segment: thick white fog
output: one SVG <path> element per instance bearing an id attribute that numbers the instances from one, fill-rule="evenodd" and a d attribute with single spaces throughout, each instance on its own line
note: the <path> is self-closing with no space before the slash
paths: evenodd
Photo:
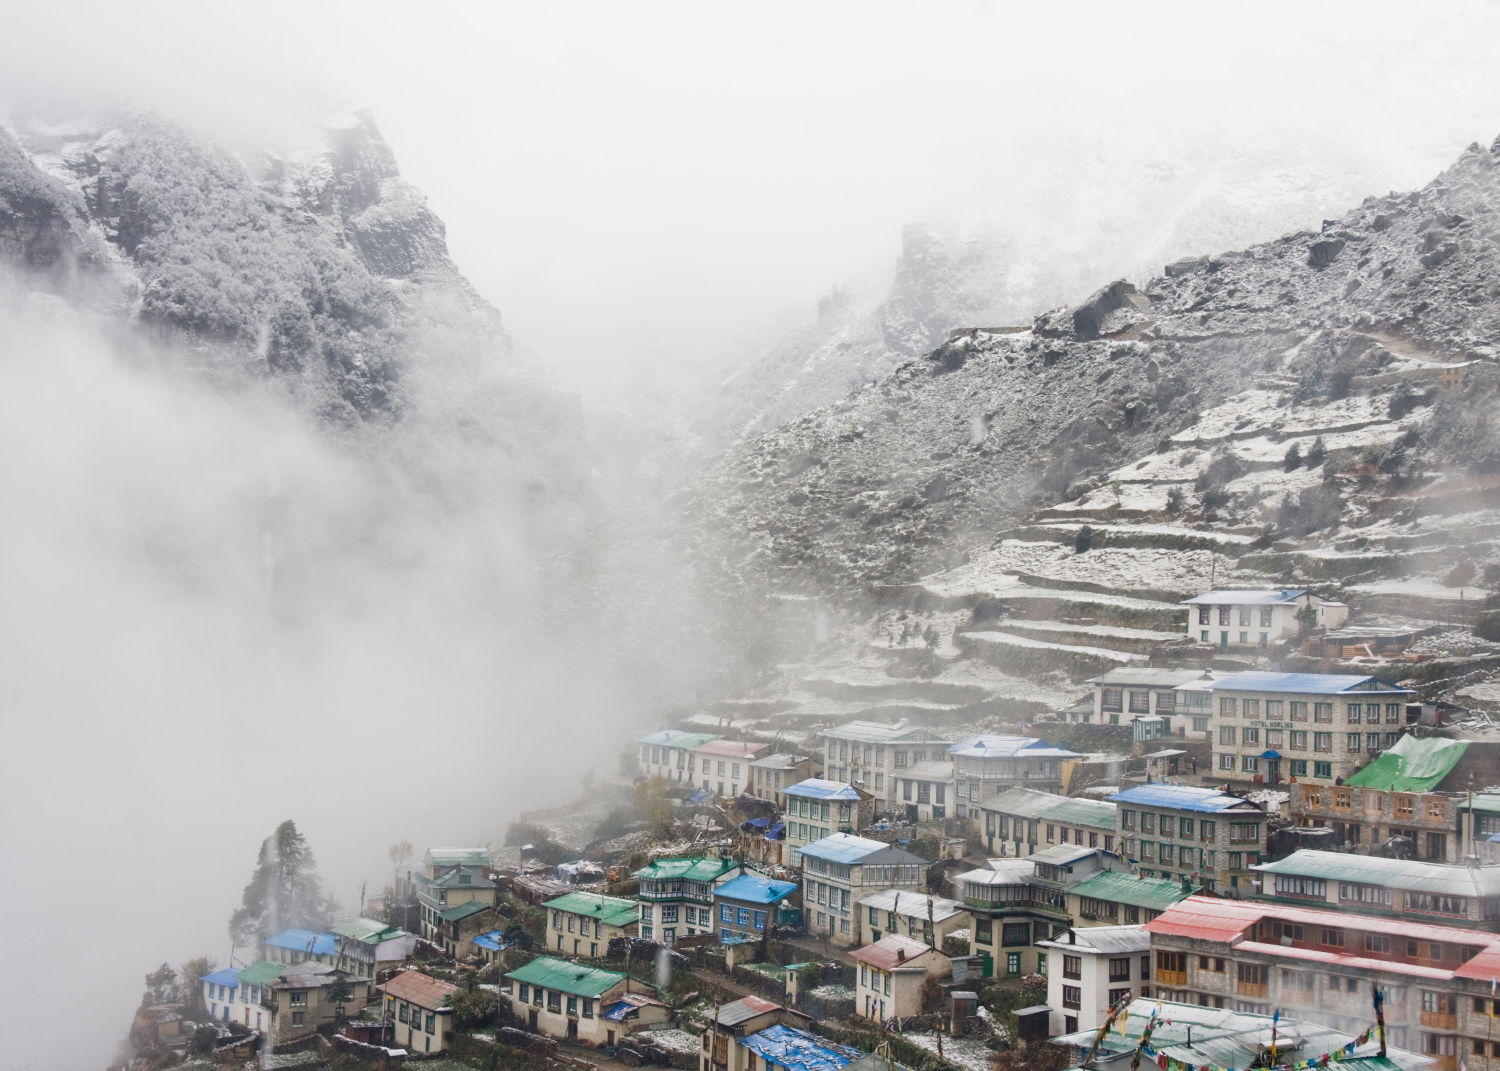
<path id="1" fill-rule="evenodd" d="M 1320 221 L 1366 194 L 1425 183 L 1468 143 L 1500 134 L 1500 71 L 1491 58 L 1500 5 L 1302 5 L 770 5 L 246 3 L 86 2 L 66 8 L 10 3 L 0 23 L 0 115 L 78 116 L 143 103 L 241 149 L 306 140 L 324 111 L 351 103 L 371 109 L 404 172 L 444 220 L 455 261 L 591 416 L 627 405 L 642 425 L 678 422 L 744 360 L 810 317 L 833 283 L 877 294 L 890 278 L 904 222 L 921 216 L 957 230 L 981 222 L 1013 233 L 1031 263 L 1066 256 L 1082 290 L 1177 256 L 1233 246 Z M 53 302 L 8 299 L 0 323 L 0 703 L 7 734 L 0 912 L 13 929 L 0 999 L 26 1022 L 0 1051 L 0 1068 L 99 1068 L 114 1054 L 149 968 L 202 953 L 226 961 L 226 925 L 264 835 L 286 817 L 305 831 L 332 893 L 352 905 L 364 880 L 378 890 L 389 843 L 497 843 L 517 810 L 569 801 L 590 768 L 608 768 L 633 717 L 563 637 L 537 634 L 535 571 L 506 503 L 479 480 L 460 504 L 428 493 L 414 467 L 468 473 L 473 456 L 421 453 L 421 437 L 331 436 L 271 391 L 187 384 Z"/>

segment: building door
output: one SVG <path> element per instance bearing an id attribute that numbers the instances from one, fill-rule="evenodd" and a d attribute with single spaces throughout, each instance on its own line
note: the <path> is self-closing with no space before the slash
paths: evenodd
<path id="1" fill-rule="evenodd" d="M 668 946 L 672 946 L 675 942 L 676 931 L 675 927 L 670 927 L 663 930 L 663 943 Z"/>
<path id="2" fill-rule="evenodd" d="M 535 1033 L 538 1029 L 538 1014 L 537 1010 L 533 1008 L 528 1010 L 528 1027 L 531 1032 Z"/>
<path id="3" fill-rule="evenodd" d="M 578 1035 L 578 1020 L 574 1019 L 568 1019 L 567 1024 L 567 1037 L 570 1039 L 577 1039 Z"/>
<path id="4" fill-rule="evenodd" d="M 994 971 L 993 956 L 987 952 L 980 953 L 981 960 L 982 976 L 986 978 L 993 977 Z"/>
<path id="5" fill-rule="evenodd" d="M 607 1031 L 607 1045 L 611 1046 L 615 1046 L 615 1031 L 611 1029 Z"/>
<path id="6" fill-rule="evenodd" d="M 1220 648 L 1227 649 L 1229 645 L 1230 631 L 1221 631 Z"/>
<path id="7" fill-rule="evenodd" d="M 919 813 L 917 805 L 909 803 L 906 807 L 906 814 L 908 822 L 915 824 L 919 821 Z"/>
<path id="8" fill-rule="evenodd" d="M 1446 837 L 1444 833 L 1429 832 L 1427 836 L 1427 858 L 1432 861 L 1442 862 L 1446 860 Z"/>
<path id="9" fill-rule="evenodd" d="M 1279 783 L 1281 779 L 1280 772 L 1280 759 L 1267 759 L 1268 777 L 1268 781 L 1273 784 Z"/>

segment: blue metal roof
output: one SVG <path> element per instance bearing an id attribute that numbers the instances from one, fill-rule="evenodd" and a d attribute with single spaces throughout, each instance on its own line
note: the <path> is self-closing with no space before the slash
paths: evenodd
<path id="1" fill-rule="evenodd" d="M 745 902 L 763 904 L 775 904 L 788 896 L 798 888 L 796 883 L 774 880 L 755 874 L 743 874 L 718 887 L 714 892 L 715 897 Z"/>
<path id="2" fill-rule="evenodd" d="M 1229 676 L 1205 685 L 1206 690 L 1283 692 L 1332 695 L 1365 690 L 1404 694 L 1410 694 L 1409 690 L 1395 688 L 1371 676 L 1307 673 L 1278 673 L 1259 671 L 1247 671 Z M 1372 681 L 1378 688 L 1368 688 Z"/>
<path id="3" fill-rule="evenodd" d="M 740 1043 L 761 1056 L 768 1065 L 773 1064 L 795 1071 L 838 1071 L 865 1054 L 858 1050 L 833 1043 L 819 1036 L 778 1024 L 744 1038 Z"/>
<path id="4" fill-rule="evenodd" d="M 238 986 L 239 970 L 226 968 L 204 976 L 201 980 L 206 983 L 234 987 Z"/>
<path id="5" fill-rule="evenodd" d="M 1242 806 L 1248 801 L 1236 796 L 1225 795 L 1216 789 L 1192 786 L 1151 783 L 1134 787 L 1107 797 L 1110 802 L 1211 813 L 1227 810 L 1237 806 Z"/>
<path id="6" fill-rule="evenodd" d="M 1043 739 L 1004 735 L 978 734 L 948 748 L 948 753 L 970 757 L 996 758 L 1014 757 L 1075 759 L 1082 757 L 1077 753 L 1055 747 Z"/>
<path id="7" fill-rule="evenodd" d="M 281 948 L 314 955 L 335 953 L 337 949 L 337 937 L 299 929 L 287 929 L 266 940 L 268 946 Z"/>
<path id="8" fill-rule="evenodd" d="M 788 795 L 819 800 L 834 800 L 857 801 L 861 798 L 858 791 L 853 785 L 835 781 L 814 778 L 805 780 L 782 790 Z"/>
<path id="9" fill-rule="evenodd" d="M 1308 592 L 1303 589 L 1257 590 L 1238 590 L 1222 589 L 1212 591 L 1181 602 L 1182 605 L 1212 604 L 1249 605 L 1275 605 L 1293 602 Z"/>

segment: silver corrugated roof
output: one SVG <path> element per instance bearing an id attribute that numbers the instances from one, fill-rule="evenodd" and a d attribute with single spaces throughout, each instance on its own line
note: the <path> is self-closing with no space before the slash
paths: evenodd
<path id="1" fill-rule="evenodd" d="M 1403 860 L 1303 849 L 1277 862 L 1259 865 L 1253 869 L 1270 874 L 1281 874 L 1380 885 L 1399 890 L 1458 896 L 1500 896 L 1500 866 L 1468 867 L 1414 860 Z"/>
<path id="2" fill-rule="evenodd" d="M 1079 927 L 1051 940 L 1037 943 L 1063 949 L 1074 948 L 1091 949 L 1104 954 L 1115 954 L 1147 951 L 1150 946 L 1150 934 L 1141 925 L 1117 926 Z"/>

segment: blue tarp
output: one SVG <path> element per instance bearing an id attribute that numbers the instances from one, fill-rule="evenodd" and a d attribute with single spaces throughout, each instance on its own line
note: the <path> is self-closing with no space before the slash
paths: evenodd
<path id="1" fill-rule="evenodd" d="M 514 940 L 506 941 L 500 931 L 496 930 L 472 938 L 472 943 L 491 951 L 499 951 L 513 947 L 518 943 Z"/>
<path id="2" fill-rule="evenodd" d="M 203 977 L 202 982 L 234 988 L 238 986 L 238 979 L 239 971 L 234 969 L 223 969 Z"/>
<path id="3" fill-rule="evenodd" d="M 849 1047 L 835 1044 L 815 1035 L 778 1024 L 743 1039 L 740 1044 L 761 1056 L 767 1065 L 774 1064 L 792 1071 L 839 1071 L 853 1061 L 862 1057 L 864 1053 Z"/>
<path id="4" fill-rule="evenodd" d="M 686 801 L 688 804 L 697 805 L 712 800 L 712 795 L 708 790 L 700 789 L 690 795 Z"/>
<path id="5" fill-rule="evenodd" d="M 313 955 L 332 954 L 336 952 L 338 940 L 335 936 L 297 929 L 286 929 L 268 939 L 267 945 Z"/>
<path id="6" fill-rule="evenodd" d="M 862 798 L 858 789 L 851 784 L 824 779 L 813 778 L 805 780 L 782 790 L 788 796 L 812 799 L 857 802 Z"/>

